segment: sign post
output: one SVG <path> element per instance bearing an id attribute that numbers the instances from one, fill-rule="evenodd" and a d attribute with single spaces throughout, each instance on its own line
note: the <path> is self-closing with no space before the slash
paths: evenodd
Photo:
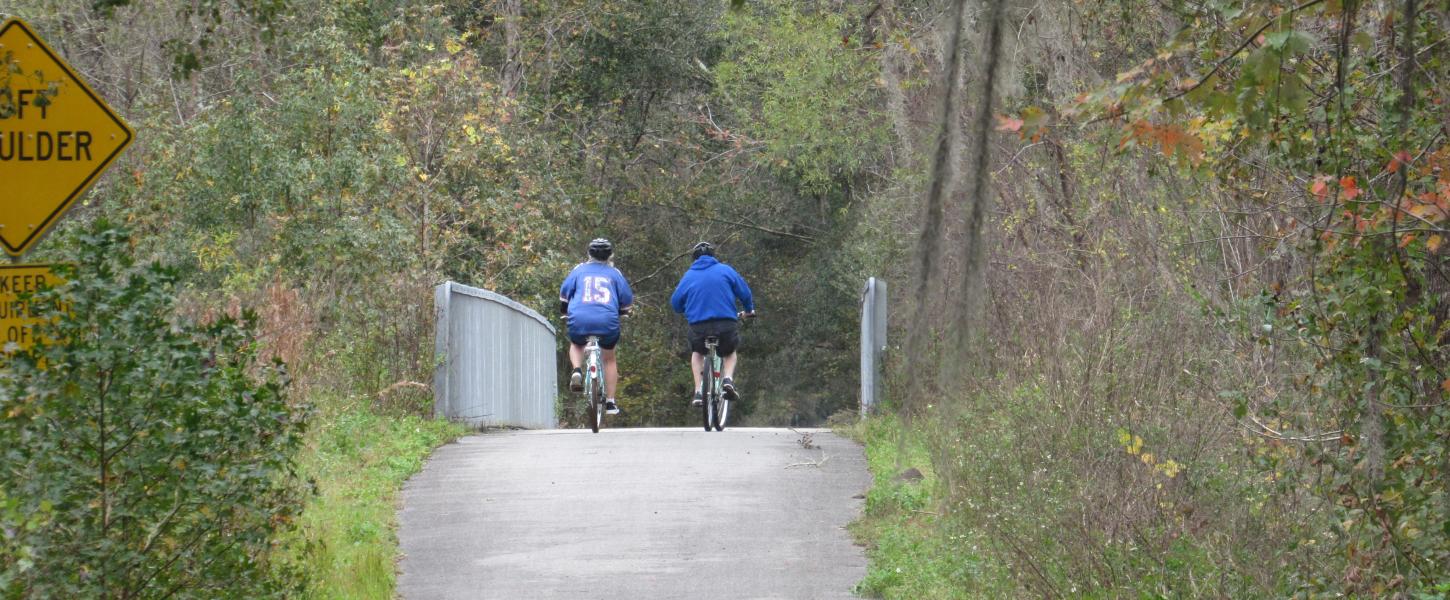
<path id="1" fill-rule="evenodd" d="M 0 244 L 8 255 L 16 258 L 28 252 L 135 138 L 132 130 L 81 78 L 21 20 L 12 18 L 0 24 Z"/>
<path id="2" fill-rule="evenodd" d="M 887 350 L 887 282 L 871 276 L 867 282 L 862 294 L 860 371 L 861 385 L 860 412 L 863 419 L 878 408 L 884 397 L 884 388 L 882 362 L 883 353 Z"/>

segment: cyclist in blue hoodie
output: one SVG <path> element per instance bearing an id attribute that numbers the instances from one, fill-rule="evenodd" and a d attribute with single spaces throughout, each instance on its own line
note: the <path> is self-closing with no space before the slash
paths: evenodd
<path id="1" fill-rule="evenodd" d="M 568 335 L 571 342 L 569 356 L 573 369 L 570 376 L 570 389 L 576 392 L 583 391 L 581 366 L 588 336 L 599 336 L 605 380 L 606 414 L 619 414 L 615 397 L 618 375 L 615 348 L 621 337 L 620 315 L 627 314 L 633 301 L 633 295 L 625 276 L 611 264 L 613 245 L 608 239 L 599 238 L 591 241 L 588 250 L 590 260 L 575 267 L 562 284 L 560 291 L 560 312 L 567 317 Z"/>
<path id="2" fill-rule="evenodd" d="M 738 358 L 737 349 L 740 343 L 736 306 L 737 299 L 744 308 L 744 317 L 754 317 L 755 309 L 751 291 L 745 280 L 729 265 L 720 262 L 714 257 L 715 249 L 710 243 L 701 241 L 691 250 L 694 262 L 681 279 L 671 298 L 671 303 L 675 312 L 684 314 L 689 324 L 692 372 L 695 379 L 695 390 L 692 403 L 696 407 L 703 404 L 701 373 L 706 352 L 705 337 L 715 336 L 719 341 L 717 350 L 722 359 L 722 390 L 727 400 L 736 401 L 739 396 L 733 380 L 733 374 Z"/>

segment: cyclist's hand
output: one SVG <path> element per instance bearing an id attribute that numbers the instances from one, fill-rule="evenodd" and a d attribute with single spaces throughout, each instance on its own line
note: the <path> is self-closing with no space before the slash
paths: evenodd
<path id="1" fill-rule="evenodd" d="M 629 305 L 619 309 L 619 315 L 622 317 L 629 317 L 632 313 L 633 305 Z"/>
<path id="2" fill-rule="evenodd" d="M 756 317 L 756 312 L 752 310 L 747 312 L 743 311 L 738 313 L 737 317 L 740 319 L 752 319 Z"/>

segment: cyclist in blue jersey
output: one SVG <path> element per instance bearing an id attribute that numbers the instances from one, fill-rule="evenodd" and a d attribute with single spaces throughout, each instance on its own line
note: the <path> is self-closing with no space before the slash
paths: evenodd
<path id="1" fill-rule="evenodd" d="M 689 324 L 692 371 L 695 385 L 692 406 L 701 406 L 703 402 L 701 372 L 706 351 L 705 337 L 718 337 L 717 351 L 722 359 L 722 389 L 726 399 L 733 401 L 739 398 L 733 375 L 738 358 L 737 349 L 740 343 L 736 305 L 737 299 L 744 308 L 744 316 L 753 317 L 755 313 L 752 293 L 745 280 L 729 265 L 720 262 L 714 257 L 715 249 L 710 243 L 701 241 L 691 250 L 694 262 L 681 279 L 671 298 L 671 303 L 675 312 L 684 314 Z"/>
<path id="2" fill-rule="evenodd" d="M 588 248 L 589 261 L 576 266 L 564 281 L 560 290 L 560 312 L 566 316 L 568 333 L 571 344 L 569 355 L 573 369 L 570 378 L 570 389 L 576 392 L 583 391 L 583 377 L 581 369 L 585 345 L 589 336 L 598 336 L 604 365 L 606 406 L 606 414 L 619 414 L 615 393 L 618 376 L 615 350 L 621 335 L 620 315 L 627 313 L 633 301 L 633 295 L 626 279 L 610 262 L 613 250 L 612 243 L 606 239 L 600 238 L 591 241 Z"/>

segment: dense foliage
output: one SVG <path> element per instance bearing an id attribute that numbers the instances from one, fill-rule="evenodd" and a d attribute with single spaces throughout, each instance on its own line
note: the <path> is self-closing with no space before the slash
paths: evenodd
<path id="1" fill-rule="evenodd" d="M 122 233 L 101 225 L 77 239 L 77 264 L 63 276 L 70 282 L 36 294 L 37 317 L 54 323 L 38 331 L 53 342 L 8 356 L 0 383 L 0 445 L 5 459 L 0 464 L 0 536 L 0 593 L 13 598 L 82 597 L 258 598 L 283 596 L 301 582 L 271 563 L 276 533 L 288 530 L 300 511 L 302 491 L 293 458 L 302 441 L 304 409 L 287 401 L 285 371 L 258 361 L 251 314 L 241 321 L 225 316 L 203 325 L 177 320 L 173 304 L 174 273 L 159 266 L 134 264 Z"/>

